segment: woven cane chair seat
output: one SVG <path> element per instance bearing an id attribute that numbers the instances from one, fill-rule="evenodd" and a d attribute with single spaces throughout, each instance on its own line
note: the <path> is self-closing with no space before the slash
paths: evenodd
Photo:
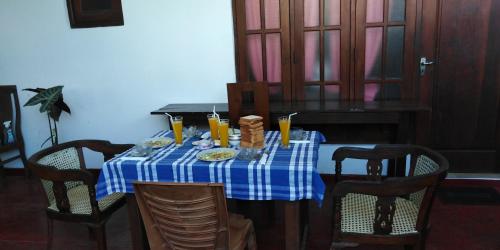
<path id="1" fill-rule="evenodd" d="M 375 205 L 377 200 L 376 196 L 351 193 L 345 196 L 342 200 L 342 209 L 341 232 L 350 233 L 374 234 L 373 223 L 375 219 Z M 415 227 L 418 215 L 419 207 L 412 202 L 412 201 L 401 198 L 396 198 L 395 202 L 396 206 L 393 224 L 393 229 L 390 235 L 399 235 L 404 234 L 417 233 Z"/>
<path id="2" fill-rule="evenodd" d="M 70 212 L 74 214 L 90 215 L 92 213 L 92 209 L 90 203 L 90 199 L 87 185 L 80 185 L 67 190 L 67 194 L 70 206 Z M 99 201 L 98 200 L 98 204 L 100 211 L 103 211 L 116 202 L 125 195 L 117 192 L 112 194 L 107 196 Z M 53 201 L 48 208 L 55 211 L 59 211 L 55 201 Z"/>

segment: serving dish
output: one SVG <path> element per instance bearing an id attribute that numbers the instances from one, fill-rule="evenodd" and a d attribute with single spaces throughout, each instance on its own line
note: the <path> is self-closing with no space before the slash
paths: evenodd
<path id="1" fill-rule="evenodd" d="M 212 149 L 204 150 L 200 152 L 196 155 L 196 156 L 198 160 L 210 162 L 216 162 L 225 161 L 233 158 L 237 156 L 238 155 L 238 151 L 230 148 L 216 148 Z"/>
<path id="2" fill-rule="evenodd" d="M 149 138 L 143 141 L 144 145 L 148 146 L 154 149 L 162 148 L 163 147 L 167 146 L 173 142 L 173 139 L 166 137 L 152 137 L 154 138 Z"/>

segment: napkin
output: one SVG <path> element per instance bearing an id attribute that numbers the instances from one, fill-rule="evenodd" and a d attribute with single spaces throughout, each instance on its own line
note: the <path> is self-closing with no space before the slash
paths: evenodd
<path id="1" fill-rule="evenodd" d="M 266 164 L 267 158 L 268 158 L 268 154 L 267 153 L 263 153 L 259 162 L 259 164 L 263 165 Z"/>
<path id="2" fill-rule="evenodd" d="M 304 143 L 304 144 L 311 143 L 311 141 L 307 139 L 305 140 L 289 140 L 289 143 L 297 144 Z"/>
<path id="3" fill-rule="evenodd" d="M 123 160 L 141 161 L 145 161 L 148 157 L 140 157 L 124 156 L 126 157 L 121 157 L 118 159 Z"/>

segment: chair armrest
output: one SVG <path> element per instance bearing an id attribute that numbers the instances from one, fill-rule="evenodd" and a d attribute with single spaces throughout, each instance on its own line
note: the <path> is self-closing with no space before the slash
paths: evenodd
<path id="1" fill-rule="evenodd" d="M 86 185 L 96 185 L 97 181 L 93 174 L 89 171 L 84 169 L 73 169 L 59 170 L 54 167 L 40 164 L 29 161 L 27 165 L 33 165 L 29 168 L 33 171 L 41 178 L 55 182 L 78 181 L 82 181 Z"/>
<path id="2" fill-rule="evenodd" d="M 80 141 L 76 141 L 80 147 L 84 147 L 103 154 L 106 161 L 112 158 L 117 154 L 123 153 L 125 151 L 133 147 L 135 145 L 131 144 L 113 144 L 108 141 L 102 140 L 78 140 Z"/>
<path id="3" fill-rule="evenodd" d="M 107 153 L 112 153 L 116 154 L 121 153 L 133 147 L 135 145 L 131 144 L 112 144 L 111 142 L 104 140 L 82 140 L 78 143 L 83 147 L 85 147 L 98 152 Z"/>

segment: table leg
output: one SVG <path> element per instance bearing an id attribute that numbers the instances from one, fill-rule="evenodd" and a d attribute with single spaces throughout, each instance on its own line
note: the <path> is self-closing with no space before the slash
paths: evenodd
<path id="1" fill-rule="evenodd" d="M 284 205 L 284 215 L 285 237 L 285 248 L 288 250 L 296 250 L 300 249 L 301 238 L 300 231 L 300 202 L 286 202 Z"/>
<path id="2" fill-rule="evenodd" d="M 395 143 L 399 144 L 403 144 L 414 143 L 414 140 L 412 130 L 415 130 L 412 126 L 412 118 L 409 112 L 402 112 L 401 115 L 398 127 L 396 141 Z M 405 176 L 406 170 L 406 162 L 405 157 L 397 159 L 390 159 L 389 164 L 388 176 L 392 176 L 401 177 Z"/>
<path id="3" fill-rule="evenodd" d="M 149 249 L 147 238 L 142 220 L 135 196 L 132 192 L 126 195 L 127 199 L 127 203 L 129 218 L 131 236 L 133 249 L 136 250 L 144 250 Z"/>

